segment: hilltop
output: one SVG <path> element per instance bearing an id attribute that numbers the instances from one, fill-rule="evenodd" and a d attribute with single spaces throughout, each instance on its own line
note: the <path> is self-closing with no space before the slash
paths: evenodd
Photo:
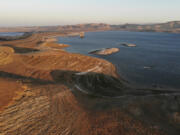
<path id="1" fill-rule="evenodd" d="M 74 25 L 56 26 L 45 26 L 19 27 L 8 27 L 0 28 L 0 32 L 60 32 L 67 31 L 65 32 L 76 31 L 100 31 L 115 30 L 134 31 L 148 31 L 161 32 L 165 32 L 180 33 L 180 21 L 172 21 L 172 22 L 153 24 L 148 24 L 144 25 L 140 24 L 129 24 L 117 25 L 113 25 L 101 23 L 97 23 L 81 24 Z"/>

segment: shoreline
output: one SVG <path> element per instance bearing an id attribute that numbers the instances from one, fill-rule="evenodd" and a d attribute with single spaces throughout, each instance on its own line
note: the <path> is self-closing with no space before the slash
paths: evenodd
<path id="1" fill-rule="evenodd" d="M 65 44 L 59 43 L 58 44 L 57 37 L 68 37 L 72 35 L 80 37 L 79 36 L 80 32 L 68 32 L 66 33 L 36 33 L 31 36 L 33 37 L 35 35 L 40 35 L 36 37 L 38 37 L 38 41 L 32 45 L 33 49 L 37 49 L 43 51 L 48 51 L 52 49 L 56 51 L 61 50 L 62 50 L 68 53 L 69 55 L 74 54 L 78 54 L 80 53 L 72 53 L 65 51 L 67 50 L 62 49 L 70 46 Z M 109 62 L 110 63 L 114 66 L 115 70 L 112 70 L 115 72 L 111 75 L 114 76 L 118 77 L 121 81 L 125 82 L 125 84 L 129 87 L 136 87 L 136 89 L 147 89 L 149 88 L 144 86 L 140 87 L 135 84 L 131 84 L 131 82 L 126 78 L 121 78 L 121 75 L 118 73 L 117 68 L 116 66 L 109 61 L 108 61 L 104 59 L 91 56 L 89 56 L 81 54 L 82 55 L 87 57 L 91 57 L 97 59 L 98 59 Z M 151 89 L 158 90 L 167 90 L 172 89 L 172 91 L 176 91 L 179 89 L 167 88 L 165 87 L 161 88 L 157 88 L 151 87 Z M 34 52 L 33 51 L 29 53 L 38 53 L 38 51 Z M 10 43 L 14 41 L 6 41 Z M 16 42 L 20 41 L 22 40 L 18 40 Z M 25 47 L 29 48 L 28 46 Z M 93 31 L 96 32 L 98 31 Z M 25 38 L 24 40 L 26 40 Z M 1 42 L 0 44 L 1 46 Z M 16 46 L 16 43 L 15 44 Z M 31 49 L 31 46 L 30 47 Z"/>
<path id="2" fill-rule="evenodd" d="M 118 74 L 116 66 L 110 62 L 104 59 L 91 56 L 86 56 L 88 55 L 79 54 L 84 56 L 90 57 L 101 60 L 106 61 L 112 64 L 113 65 L 112 69 L 115 70 L 113 74 L 111 75 L 114 76 L 114 73 L 116 77 L 120 79 L 120 75 Z M 63 43 L 58 43 L 57 38 L 62 36 L 58 36 L 58 35 L 52 38 L 52 41 L 53 39 L 56 43 L 61 45 Z M 74 33 L 70 33 L 70 34 L 65 35 L 62 37 L 67 37 L 72 36 L 70 35 Z M 70 47 L 70 45 L 67 45 L 62 48 L 61 49 L 68 47 Z M 77 54 L 79 53 L 73 53 L 66 51 L 67 52 L 70 54 Z M 79 33 L 75 33 L 75 36 L 79 36 Z M 50 42 L 49 44 L 51 44 Z M 50 38 L 51 38 L 51 37 L 50 36 Z M 48 41 L 47 40 L 47 42 L 48 42 Z"/>
<path id="3" fill-rule="evenodd" d="M 64 57 L 66 58 L 65 62 L 71 61 L 71 57 L 79 57 L 79 64 L 81 65 L 78 65 L 77 69 L 73 69 L 73 67 L 66 67 L 66 65 L 63 65 L 63 69 L 59 68 L 58 70 L 63 70 L 73 72 L 80 74 L 85 73 L 92 74 L 90 73 L 97 74 L 107 76 L 119 79 L 124 86 L 126 87 L 125 82 L 120 76 L 117 72 L 117 69 L 115 65 L 108 61 L 100 58 L 89 56 L 84 55 L 76 53 L 71 53 L 64 50 L 62 49 L 69 46 L 70 45 L 65 45 L 57 42 L 56 37 L 58 37 L 61 35 L 45 35 L 47 36 L 42 36 L 38 37 L 38 41 L 33 45 L 33 49 L 37 49 L 37 51 L 35 52 L 30 50 L 30 52 L 22 52 L 27 49 L 28 48 L 22 48 L 22 50 L 19 54 L 15 51 L 14 47 L 16 47 L 16 44 L 11 46 L 5 46 L 0 44 L 0 50 L 2 47 L 1 51 L 9 54 L 10 53 L 6 52 L 6 47 L 8 51 L 8 49 L 12 49 L 14 51 L 9 55 L 14 58 L 8 63 L 0 63 L 0 78 L 3 70 L 3 74 L 7 72 L 7 78 L 9 75 L 9 73 L 24 75 L 29 74 L 25 72 L 27 71 L 22 71 L 24 70 L 20 69 L 27 65 L 22 65 L 21 60 L 19 64 L 17 64 L 21 67 L 17 67 L 17 72 L 15 68 L 14 71 L 11 67 L 12 64 L 17 61 L 16 59 L 20 56 L 24 57 L 24 56 L 33 58 L 38 57 L 48 56 L 49 54 L 49 58 L 51 55 L 58 56 L 65 55 Z M 47 79 L 47 81 L 53 81 L 51 80 L 55 78 L 45 78 L 40 76 L 37 78 L 33 70 L 32 74 L 27 75 L 29 76 L 27 77 L 34 77 L 38 79 Z M 83 60 L 88 59 L 88 61 L 92 61 L 93 62 L 88 62 L 87 66 L 83 67 L 86 62 Z M 98 68 L 95 69 L 94 65 L 98 65 Z M 63 34 L 63 36 L 69 36 L 69 34 Z M 34 68 L 33 64 L 30 67 Z M 14 101 L 11 102 L 7 104 L 10 104 L 14 102 Z M 42 40 L 42 43 L 38 44 L 37 43 L 41 42 Z M 39 71 L 41 68 L 39 67 L 38 67 Z M 93 63 L 97 63 L 98 64 L 93 64 Z M 43 70 L 45 68 L 43 67 L 42 67 Z M 80 70 L 78 67 L 81 67 Z M 14 41 L 10 41 L 8 42 L 12 42 Z M 31 47 L 29 48 L 28 46 L 29 50 Z M 24 45 L 24 40 L 23 43 Z M 37 60 L 38 61 L 39 57 Z M 77 61 L 72 61 L 75 62 Z"/>
<path id="4" fill-rule="evenodd" d="M 164 91 L 162 90 L 167 91 L 171 91 L 171 90 L 178 93 L 179 88 L 172 88 L 165 85 L 162 85 L 158 87 L 159 86 L 153 86 L 153 83 L 152 86 L 145 86 L 143 83 L 142 85 L 140 84 L 135 83 L 137 82 L 131 83 L 132 79 L 131 81 L 129 80 L 127 80 L 129 79 L 125 77 L 123 78 L 120 73 L 118 73 L 116 65 L 105 59 L 94 56 L 89 56 L 91 57 L 100 59 L 110 62 L 115 68 L 115 73 L 117 77 L 118 75 L 118 77 L 121 81 L 125 82 L 126 86 L 130 88 L 138 89 L 142 89 L 140 90 L 144 89 L 145 91 L 145 89 L 149 90 L 147 89 L 151 90 Z M 133 43 L 132 46 L 127 43 L 127 46 L 130 47 L 136 47 L 135 43 L 134 45 Z M 64 35 L 63 37 L 68 37 L 68 35 Z M 82 55 L 88 56 L 89 55 L 81 54 Z M 101 51 L 101 49 L 97 50 L 98 51 Z M 96 32 L 100 32 L 98 31 L 93 31 Z M 96 50 L 94 51 L 91 52 L 95 52 Z M 70 53 L 72 52 L 67 52 Z M 97 55 L 99 54 L 94 54 Z M 79 36 L 78 34 L 77 36 Z"/>
<path id="5" fill-rule="evenodd" d="M 60 49 L 54 49 L 50 47 L 52 41 L 52 46 L 54 46 L 54 39 L 49 39 L 48 46 L 41 46 L 40 41 L 47 37 L 56 36 L 49 34 L 37 34 L 27 39 L 13 42 L 6 42 L 0 43 L 2 45 L 7 43 L 11 45 L 10 47 L 0 47 L 2 52 L 6 52 L 1 54 L 0 55 L 0 59 L 10 59 L 9 63 L 0 62 L 0 85 L 0 94 L 0 103 L 2 108 L 0 108 L 0 134 L 17 135 L 21 134 L 25 135 L 30 134 L 38 134 L 42 135 L 51 134 L 56 134 L 91 135 L 102 134 L 106 135 L 129 134 L 142 135 L 146 134 L 157 135 L 161 134 L 164 135 L 178 135 L 179 131 L 178 123 L 180 122 L 180 114 L 179 110 L 180 96 L 169 92 L 164 93 L 161 91 L 128 89 L 118 78 L 117 67 L 107 60 L 75 53 L 71 53 Z M 32 49 L 45 49 L 42 51 L 32 52 Z M 19 53 L 28 48 L 29 53 Z M 13 51 L 15 47 L 20 52 Z"/>

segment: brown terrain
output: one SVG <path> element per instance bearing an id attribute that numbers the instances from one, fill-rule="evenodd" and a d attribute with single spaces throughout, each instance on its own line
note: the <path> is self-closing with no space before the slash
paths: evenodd
<path id="1" fill-rule="evenodd" d="M 165 32 L 176 33 L 180 33 L 180 21 L 170 21 L 172 22 L 153 24 L 131 24 L 113 25 L 108 24 L 100 23 L 80 24 L 76 25 L 55 26 L 42 26 L 36 27 L 38 26 L 30 27 L 12 27 L 0 28 L 0 32 L 63 32 L 88 31 L 99 31 L 116 30 L 131 31 L 135 31 L 158 32 Z"/>
<path id="2" fill-rule="evenodd" d="M 69 53 L 63 50 L 64 47 L 68 47 L 68 45 L 60 44 L 56 43 L 55 36 L 63 36 L 72 35 L 72 33 L 56 32 L 43 32 L 39 33 L 35 33 L 31 36 L 25 39 L 10 41 L 0 41 L 0 135 L 179 135 L 180 131 L 180 96 L 175 91 L 149 90 L 141 90 L 130 87 L 127 82 L 117 75 L 115 66 L 109 62 L 104 60 L 78 54 Z"/>

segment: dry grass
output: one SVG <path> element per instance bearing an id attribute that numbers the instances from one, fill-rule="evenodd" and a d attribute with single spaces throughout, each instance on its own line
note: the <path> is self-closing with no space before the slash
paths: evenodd
<path id="1" fill-rule="evenodd" d="M 9 47 L 0 47 L 0 64 L 0 90 L 0 134 L 7 135 L 57 135 L 61 134 L 68 135 L 70 134 L 77 135 L 154 135 L 169 134 L 174 135 L 178 135 L 178 128 L 176 124 L 174 125 L 169 124 L 165 114 L 166 111 L 162 111 L 162 104 L 160 98 L 146 98 L 141 101 L 139 98 L 133 100 L 126 98 L 122 99 L 102 98 L 90 96 L 80 92 L 73 86 L 73 82 L 72 74 L 78 72 L 86 72 L 91 71 L 96 73 L 93 74 L 103 74 L 109 76 L 117 77 L 115 66 L 107 61 L 78 54 L 73 54 L 60 50 L 55 50 L 60 45 L 51 40 L 47 42 L 40 44 L 46 38 L 51 34 L 42 33 L 40 34 L 36 34 L 26 39 L 11 42 L 9 41 L 0 43 L 0 45 L 8 44 L 14 46 L 24 48 L 43 49 L 43 51 L 32 53 L 23 54 L 13 52 L 13 49 Z M 167 110 L 171 110 L 167 107 L 172 107 L 168 103 L 176 102 L 172 99 L 167 102 L 167 98 L 164 98 L 164 102 L 163 107 Z M 177 113 L 173 113 L 173 120 L 177 122 L 179 121 L 178 107 L 174 106 L 173 109 L 175 108 Z M 138 110 L 147 111 L 143 115 L 139 114 Z M 136 108 L 136 105 L 133 109 L 129 104 L 137 105 L 140 109 Z M 148 104 L 144 105 L 144 101 L 148 101 Z M 92 70 L 97 68 L 99 70 Z M 144 120 L 146 124 L 142 121 Z"/>
<path id="2" fill-rule="evenodd" d="M 5 65 L 11 63 L 13 60 L 13 56 L 14 50 L 12 48 L 8 47 L 0 47 L 0 65 Z"/>
<path id="3" fill-rule="evenodd" d="M 15 101 L 19 99 L 23 96 L 24 92 L 24 89 L 21 84 L 15 81 L 3 79 L 0 78 L 0 111 L 2 111 L 5 107 L 9 107 L 8 106 L 13 104 L 14 102 Z"/>

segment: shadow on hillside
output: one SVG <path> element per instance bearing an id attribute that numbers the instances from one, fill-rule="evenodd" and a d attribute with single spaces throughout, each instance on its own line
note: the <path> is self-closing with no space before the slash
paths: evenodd
<path id="1" fill-rule="evenodd" d="M 20 80 L 23 82 L 27 82 L 29 83 L 42 85 L 55 84 L 62 84 L 68 87 L 73 90 L 78 91 L 87 95 L 95 96 L 100 97 L 112 97 L 131 96 L 145 96 L 149 95 L 168 94 L 177 93 L 177 91 L 159 90 L 147 90 L 149 89 L 141 90 L 127 87 L 120 79 L 115 78 L 115 77 L 99 73 L 90 72 L 86 73 L 81 73 L 73 71 L 55 70 L 53 70 L 50 74 L 53 80 L 44 80 L 47 78 L 42 79 L 24 76 L 6 72 L 2 71 L 0 71 L 0 77 L 2 78 L 6 78 Z"/>
<path id="2" fill-rule="evenodd" d="M 81 73 L 73 71 L 54 70 L 54 71 L 51 72 L 51 75 L 53 79 L 56 83 L 62 83 L 69 87 L 71 87 L 71 89 L 75 89 L 85 94 L 96 96 L 105 97 L 118 97 L 131 95 L 132 96 L 141 96 L 154 95 L 165 94 L 178 93 L 180 92 L 168 90 L 163 90 L 141 89 L 142 90 L 139 89 L 127 87 L 125 83 L 121 80 L 112 76 L 107 75 L 99 73 L 90 72 L 86 73 Z"/>
<path id="3" fill-rule="evenodd" d="M 117 118 L 116 120 L 119 109 L 129 116 L 133 116 L 133 118 L 142 120 L 147 123 L 151 122 L 153 123 L 158 121 L 160 125 L 170 126 L 167 122 L 167 117 L 171 112 L 171 106 L 175 108 L 175 112 L 179 112 L 179 102 L 180 97 L 176 96 L 165 96 L 159 97 L 161 96 L 157 96 L 161 94 L 174 93 L 171 91 L 143 90 L 131 89 L 127 87 L 118 79 L 108 75 L 90 72 L 91 73 L 81 73 L 73 71 L 54 70 L 49 74 L 53 77 L 53 81 L 49 81 L 30 77 L 23 76 L 15 74 L 0 71 L 0 77 L 3 78 L 20 80 L 26 83 L 30 83 L 39 85 L 58 84 L 62 84 L 68 87 L 71 91 L 67 92 L 66 95 L 58 96 L 61 91 L 61 87 L 57 87 L 58 90 L 57 95 L 58 98 L 52 104 L 57 103 L 56 110 L 57 106 L 61 106 L 61 102 L 63 101 L 63 107 L 70 108 L 68 107 L 74 106 L 70 109 L 76 109 L 72 108 L 77 105 L 84 112 L 89 113 L 89 116 L 95 116 L 94 118 L 96 119 L 103 115 L 107 118 L 113 122 L 118 122 Z M 47 92 L 52 94 L 56 90 L 47 88 Z M 57 114 L 59 115 L 61 114 L 62 108 L 61 107 Z M 117 109 L 116 113 L 112 113 L 112 109 Z M 71 97 L 69 93 L 73 93 L 73 97 Z M 96 116 L 96 112 L 100 112 L 98 116 Z M 101 124 L 103 124 L 100 119 L 98 122 Z M 124 97 L 122 98 L 115 98 L 117 97 Z M 147 96 L 149 95 L 155 95 L 153 96 Z M 95 123 L 90 123 L 93 125 Z M 70 98 L 76 98 L 74 99 Z"/>
<path id="4" fill-rule="evenodd" d="M 54 84 L 54 82 L 52 81 L 44 80 L 36 78 L 24 76 L 12 73 L 4 72 L 5 71 L 0 71 L 0 76 L 1 78 L 12 79 L 20 80 L 21 81 L 27 83 L 39 84 L 43 85 Z"/>
<path id="5" fill-rule="evenodd" d="M 15 53 L 28 53 L 40 51 L 38 49 L 28 48 L 18 47 L 11 45 L 5 44 L 0 46 L 10 47 L 14 49 Z"/>

